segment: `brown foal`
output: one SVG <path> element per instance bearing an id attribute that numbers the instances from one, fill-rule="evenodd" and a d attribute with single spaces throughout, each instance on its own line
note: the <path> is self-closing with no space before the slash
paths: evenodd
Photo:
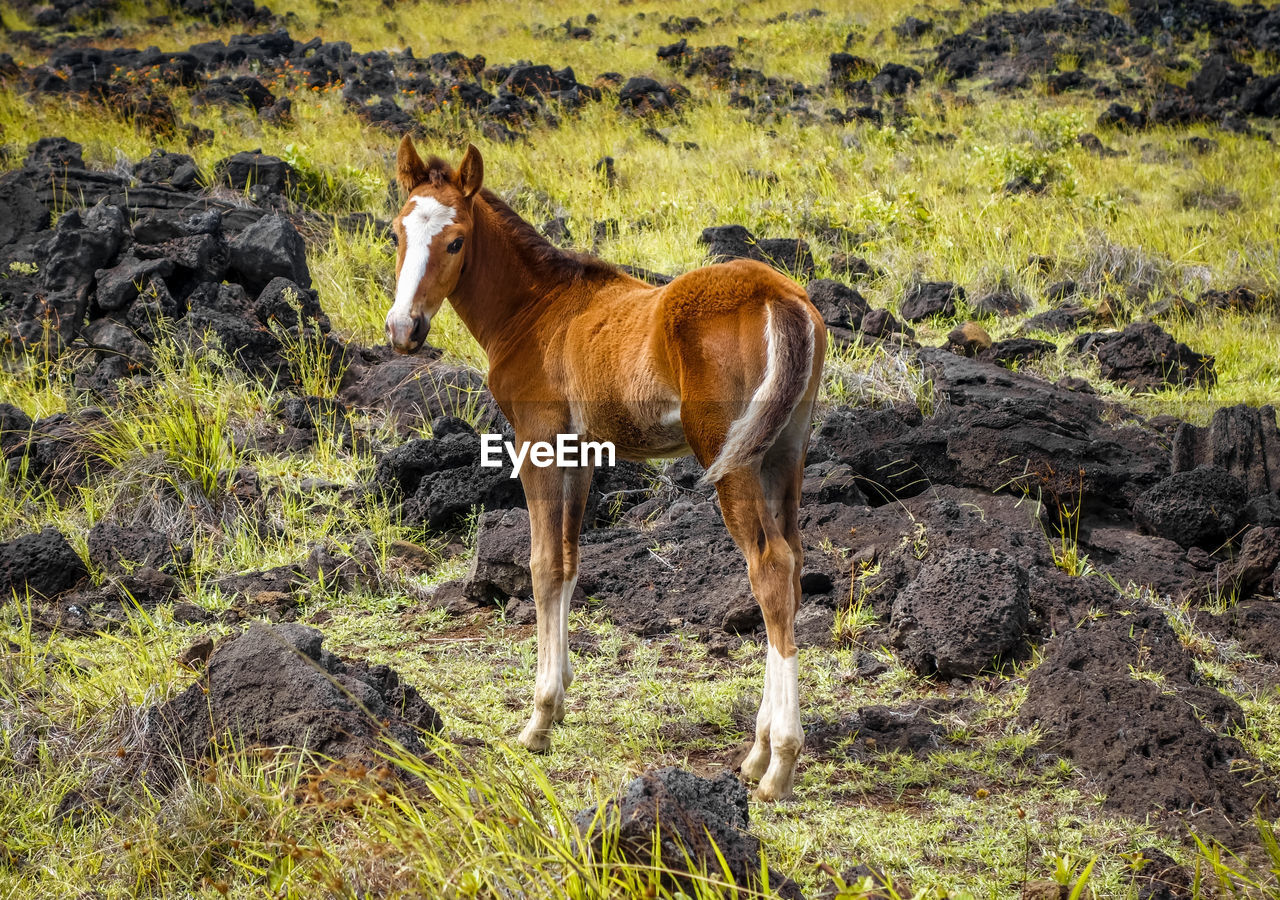
<path id="1" fill-rule="evenodd" d="M 555 441 L 561 433 L 614 444 L 618 456 L 632 460 L 693 454 L 717 489 L 725 524 L 746 559 L 752 590 L 763 611 L 769 639 L 764 684 L 753 747 L 741 766 L 745 777 L 759 779 L 758 796 L 770 800 L 789 796 L 804 735 L 800 725 L 794 619 L 800 600 L 801 545 L 798 518 L 802 473 L 827 340 L 824 324 L 800 285 L 761 263 L 742 260 L 697 269 L 660 288 L 646 284 L 599 260 L 559 251 L 483 185 L 483 162 L 472 145 L 456 169 L 434 156 L 424 163 L 407 135 L 399 147 L 396 176 L 409 198 L 393 225 L 398 239 L 396 297 L 385 323 L 390 342 L 397 351 L 411 352 L 423 345 L 432 319 L 446 298 L 489 357 L 489 389 L 515 431 L 517 445 Z M 564 719 L 564 693 L 574 679 L 567 646 L 567 618 L 578 569 L 578 541 L 592 469 L 525 466 L 520 471 L 531 523 L 531 569 L 537 617 L 538 657 L 533 713 L 519 740 L 532 751 L 548 749 L 552 724 Z"/>

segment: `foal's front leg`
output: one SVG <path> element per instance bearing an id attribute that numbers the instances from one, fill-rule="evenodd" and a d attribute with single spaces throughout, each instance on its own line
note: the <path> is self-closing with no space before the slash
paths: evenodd
<path id="1" fill-rule="evenodd" d="M 540 469 L 527 464 L 521 475 L 530 517 L 531 533 L 530 565 L 537 618 L 538 657 L 532 715 L 519 740 L 528 749 L 541 752 L 549 749 L 551 725 L 564 719 L 564 692 L 573 679 L 569 658 L 567 635 L 568 605 L 577 577 L 578 536 L 591 476 L 591 469 Z"/>
<path id="2" fill-rule="evenodd" d="M 531 717 L 518 740 L 528 749 L 539 752 L 547 750 L 550 744 L 550 729 L 558 710 L 563 708 L 564 685 L 563 681 L 564 657 L 568 648 L 562 640 L 560 604 L 563 583 L 562 546 L 562 519 L 563 501 L 560 471 L 554 468 L 540 469 L 527 463 L 521 474 L 530 519 L 531 539 L 530 567 L 537 622 L 537 665 L 535 679 L 534 706 Z"/>

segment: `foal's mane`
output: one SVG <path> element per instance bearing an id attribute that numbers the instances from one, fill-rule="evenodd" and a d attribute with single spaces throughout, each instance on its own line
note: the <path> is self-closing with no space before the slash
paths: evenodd
<path id="1" fill-rule="evenodd" d="M 560 280 L 573 281 L 592 276 L 616 275 L 620 272 L 615 265 L 590 254 L 562 250 L 554 246 L 532 225 L 525 220 L 495 193 L 486 188 L 480 191 L 480 196 L 494 212 L 520 252 L 544 274 Z"/>

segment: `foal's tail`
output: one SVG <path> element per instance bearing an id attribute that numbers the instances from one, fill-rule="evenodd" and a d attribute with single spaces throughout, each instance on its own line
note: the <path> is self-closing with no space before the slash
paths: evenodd
<path id="1" fill-rule="evenodd" d="M 702 483 L 714 484 L 731 471 L 753 463 L 775 443 L 807 389 L 812 376 L 815 326 L 803 304 L 787 300 L 768 303 L 765 309 L 766 367 L 762 380 L 743 415 L 731 424 L 720 452 L 701 479 Z"/>

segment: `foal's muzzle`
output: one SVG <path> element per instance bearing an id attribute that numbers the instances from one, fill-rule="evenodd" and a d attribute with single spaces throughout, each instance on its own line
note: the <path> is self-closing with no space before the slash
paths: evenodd
<path id="1" fill-rule="evenodd" d="M 409 353 L 418 349 L 426 339 L 430 326 L 430 318 L 426 316 L 415 317 L 411 316 L 388 316 L 386 323 L 386 330 L 388 338 L 394 350 L 401 353 Z"/>

